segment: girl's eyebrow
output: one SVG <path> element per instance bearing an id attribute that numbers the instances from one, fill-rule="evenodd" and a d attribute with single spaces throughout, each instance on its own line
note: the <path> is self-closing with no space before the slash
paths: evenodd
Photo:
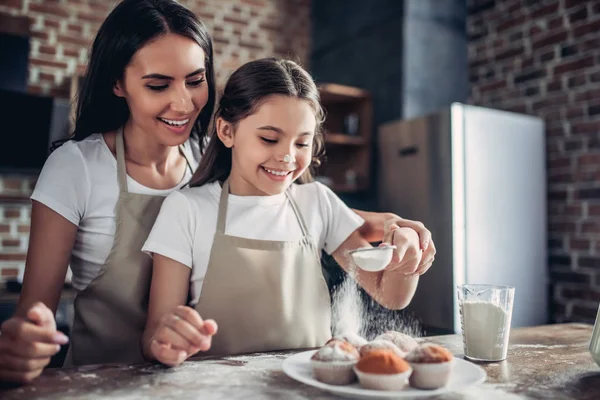
<path id="1" fill-rule="evenodd" d="M 280 128 L 274 126 L 268 125 L 264 126 L 262 126 L 257 128 L 258 130 L 262 130 L 273 131 L 279 134 L 284 134 L 284 131 Z M 299 134 L 298 136 L 306 136 L 311 135 L 314 133 L 307 131 Z"/>
<path id="2" fill-rule="evenodd" d="M 165 75 L 156 73 L 146 75 L 141 78 L 144 79 L 157 79 L 170 80 L 174 80 L 174 78 L 170 76 Z M 186 78 L 188 78 L 205 72 L 205 68 L 200 68 L 186 75 Z"/>

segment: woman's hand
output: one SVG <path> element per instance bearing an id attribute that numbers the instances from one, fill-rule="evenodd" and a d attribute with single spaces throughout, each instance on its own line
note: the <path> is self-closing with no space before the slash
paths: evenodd
<path id="1" fill-rule="evenodd" d="M 423 252 L 419 266 L 416 272 L 421 275 L 427 271 L 431 266 L 434 260 L 436 250 L 431 233 L 421 222 L 402 218 L 392 213 L 380 213 L 364 211 L 354 209 L 353 211 L 366 221 L 359 230 L 362 237 L 369 242 L 375 242 L 382 241 L 383 236 L 383 242 L 391 243 L 391 237 L 389 233 L 390 226 L 396 225 L 396 228 L 409 228 L 414 230 L 419 237 L 420 247 Z"/>
<path id="2" fill-rule="evenodd" d="M 417 234 L 413 229 L 407 228 L 400 228 L 391 223 L 384 234 L 384 240 L 379 247 L 391 245 L 396 246 L 391 262 L 384 271 L 395 272 L 399 272 L 408 276 L 415 275 L 418 269 L 422 256 L 422 252 L 419 245 L 419 238 Z"/>
<path id="3" fill-rule="evenodd" d="M 175 366 L 183 363 L 186 359 L 200 351 L 207 351 L 211 346 L 212 337 L 217 331 L 217 325 L 215 321 L 211 320 L 203 320 L 194 308 L 186 306 L 177 306 L 173 311 L 165 314 L 161 319 L 150 341 L 149 348 L 151 357 L 168 366 Z"/>
<path id="4" fill-rule="evenodd" d="M 405 266 L 410 265 L 412 261 L 418 256 L 419 262 L 412 274 L 419 275 L 423 275 L 432 265 L 435 259 L 436 249 L 433 241 L 431 237 L 431 233 L 421 222 L 404 219 L 392 214 L 390 218 L 385 221 L 384 235 L 382 244 L 392 244 L 397 246 L 396 254 L 394 259 L 397 263 L 407 257 Z M 415 245 L 421 250 L 420 254 L 415 254 Z M 416 244 L 414 234 L 417 235 Z"/>
<path id="5" fill-rule="evenodd" d="M 61 332 L 57 331 L 53 313 L 43 303 L 38 302 L 27 311 L 26 318 L 16 316 L 9 319 L 2 324 L 0 338 L 0 382 L 28 383 L 40 375 L 50 361 L 51 357 L 60 351 L 60 346 L 69 342 L 68 337 Z"/>

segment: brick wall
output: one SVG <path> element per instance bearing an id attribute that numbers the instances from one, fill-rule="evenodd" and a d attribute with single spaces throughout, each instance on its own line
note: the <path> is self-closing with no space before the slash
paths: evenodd
<path id="1" fill-rule="evenodd" d="M 30 206 L 29 202 L 23 201 L 10 201 L 11 198 L 22 198 L 30 194 L 35 182 L 34 177 L 0 177 L 0 281 L 17 276 L 23 271 L 28 242 L 29 228 Z"/>
<path id="2" fill-rule="evenodd" d="M 310 36 L 310 0 L 182 0 L 182 4 L 193 10 L 203 21 L 213 35 L 217 85 L 222 86 L 230 73 L 245 62 L 267 56 L 287 56 L 299 61 L 307 67 Z M 31 22 L 31 44 L 28 88 L 29 92 L 68 98 L 71 78 L 74 74 L 85 70 L 88 52 L 96 32 L 115 2 L 110 0 L 1 0 L 0 13 L 15 15 L 27 15 Z M 36 177 L 8 176 L 0 175 L 0 280 L 17 275 L 23 269 L 28 239 L 30 204 L 25 200 L 30 194 Z"/>
<path id="3" fill-rule="evenodd" d="M 535 115 L 545 119 L 547 138 L 548 205 L 549 230 L 549 274 L 552 285 L 552 316 L 555 321 L 582 321 L 593 322 L 600 302 L 600 0 L 469 0 L 468 32 L 469 38 L 470 101 L 474 104 Z"/>

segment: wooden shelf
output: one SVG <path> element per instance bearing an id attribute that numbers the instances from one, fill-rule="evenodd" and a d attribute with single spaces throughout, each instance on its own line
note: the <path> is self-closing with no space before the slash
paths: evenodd
<path id="1" fill-rule="evenodd" d="M 363 137 L 359 136 L 352 136 L 340 133 L 325 133 L 325 140 L 326 144 L 350 145 L 355 146 L 362 146 L 368 144 L 367 140 Z"/>
<path id="2" fill-rule="evenodd" d="M 362 99 L 369 99 L 369 93 L 363 89 L 341 85 L 337 84 L 329 83 L 319 85 L 321 100 L 326 103 L 331 102 L 355 102 Z"/>
<path id="3" fill-rule="evenodd" d="M 326 158 L 323 164 L 318 169 L 318 175 L 328 178 L 332 183 L 331 188 L 334 192 L 348 194 L 362 192 L 370 187 L 369 179 L 370 175 L 371 154 L 372 104 L 370 94 L 364 89 L 346 86 L 334 83 L 328 83 L 319 85 L 321 102 L 326 112 L 326 119 L 324 123 L 324 137 L 326 145 Z M 352 131 L 357 131 L 352 136 L 346 131 L 350 129 L 349 123 L 353 124 Z M 355 184 L 349 186 L 347 182 Z"/>

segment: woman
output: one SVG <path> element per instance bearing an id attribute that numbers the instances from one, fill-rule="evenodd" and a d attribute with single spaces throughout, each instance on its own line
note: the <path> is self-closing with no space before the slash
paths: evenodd
<path id="1" fill-rule="evenodd" d="M 85 82 L 79 95 L 76 125 L 73 137 L 50 156 L 40 176 L 33 196 L 31 232 L 22 292 L 16 315 L 2 325 L 0 340 L 0 381 L 27 382 L 38 376 L 51 358 L 69 339 L 57 332 L 53 315 L 56 309 L 67 268 L 71 265 L 74 286 L 79 292 L 75 301 L 75 317 L 67 363 L 76 365 L 109 362 L 135 362 L 143 360 L 139 345 L 145 322 L 152 259 L 140 251 L 165 196 L 185 185 L 198 164 L 200 143 L 205 136 L 215 103 L 215 90 L 212 43 L 204 25 L 187 9 L 172 0 L 125 0 L 112 11 L 101 27 L 94 41 Z M 360 213 L 367 222 L 360 230 L 366 238 L 382 236 L 385 221 L 416 229 L 422 241 L 430 241 L 430 233 L 416 222 L 402 220 L 387 214 Z M 429 268 L 435 251 L 432 242 L 423 257 L 421 271 Z"/>

